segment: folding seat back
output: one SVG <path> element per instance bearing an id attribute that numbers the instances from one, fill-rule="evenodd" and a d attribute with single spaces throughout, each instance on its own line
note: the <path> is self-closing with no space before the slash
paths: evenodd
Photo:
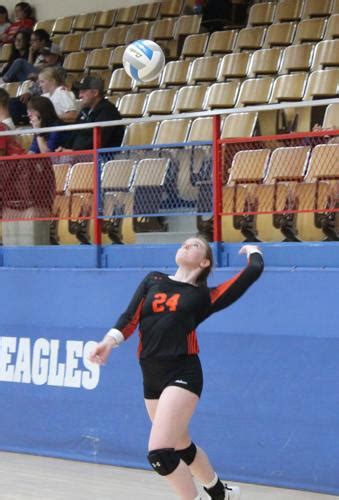
<path id="1" fill-rule="evenodd" d="M 129 125 L 125 128 L 124 136 L 122 142 L 122 146 L 131 146 L 148 145 L 153 143 L 156 136 L 158 126 L 158 122 L 153 122 L 136 122 Z"/>
<path id="2" fill-rule="evenodd" d="M 311 71 L 314 71 L 324 69 L 331 67 L 339 67 L 339 39 L 335 39 L 333 40 L 325 40 L 318 43 L 315 48 L 311 67 Z"/>
<path id="3" fill-rule="evenodd" d="M 132 25 L 129 29 L 126 35 L 126 37 L 124 43 L 127 45 L 134 41 L 144 39 L 148 40 L 150 32 L 152 26 L 151 23 L 145 21 L 143 22 L 137 23 Z"/>
<path id="4" fill-rule="evenodd" d="M 177 17 L 181 15 L 184 8 L 184 0 L 166 0 L 161 3 L 159 15 L 161 18 L 172 17 Z"/>
<path id="5" fill-rule="evenodd" d="M 283 50 L 280 48 L 275 47 L 275 48 L 266 49 L 262 49 L 255 51 L 252 55 L 251 61 L 247 73 L 249 77 L 255 77 L 265 75 L 273 75 L 278 72 L 281 61 Z"/>
<path id="6" fill-rule="evenodd" d="M 251 55 L 249 52 L 244 52 L 242 53 L 238 53 L 226 54 L 221 60 L 218 72 L 217 79 L 218 82 L 224 81 L 230 79 L 243 79 L 246 77 Z"/>
<path id="7" fill-rule="evenodd" d="M 81 49 L 82 38 L 83 34 L 81 33 L 71 33 L 63 36 L 61 41 L 59 45 L 61 51 L 65 54 L 73 52 L 80 51 Z"/>
<path id="8" fill-rule="evenodd" d="M 257 50 L 262 48 L 264 41 L 266 32 L 266 28 L 261 26 L 255 27 L 249 27 L 243 28 L 239 31 L 237 39 L 235 45 L 235 51 L 253 50 Z"/>
<path id="9" fill-rule="evenodd" d="M 34 31 L 38 29 L 43 29 L 49 34 L 53 33 L 52 32 L 52 29 L 55 22 L 55 19 L 50 19 L 52 20 L 45 20 L 37 21 L 34 26 Z"/>
<path id="10" fill-rule="evenodd" d="M 131 78 L 126 72 L 123 68 L 118 68 L 113 71 L 109 84 L 108 89 L 109 93 L 114 93 L 118 92 L 131 91 L 132 87 L 132 80 Z"/>
<path id="11" fill-rule="evenodd" d="M 210 86 L 206 92 L 206 97 L 204 105 L 204 109 L 208 110 L 215 109 L 219 109 L 232 107 L 235 105 L 240 86 L 240 81 L 232 81 L 215 83 Z"/>
<path id="12" fill-rule="evenodd" d="M 281 75 L 276 78 L 272 89 L 272 93 L 270 99 L 270 103 L 275 103 L 287 101 L 299 101 L 303 98 L 307 82 L 308 74 L 300 72 L 287 75 Z"/>
<path id="13" fill-rule="evenodd" d="M 97 48 L 101 48 L 103 46 L 104 30 L 92 30 L 94 31 L 89 31 L 84 34 L 82 38 L 81 47 L 82 50 L 92 50 Z"/>
<path id="14" fill-rule="evenodd" d="M 160 19 L 155 21 L 152 25 L 150 34 L 150 38 L 155 41 L 160 40 L 168 40 L 173 38 L 174 31 L 176 19 L 174 18 L 166 18 Z"/>
<path id="15" fill-rule="evenodd" d="M 196 86 L 189 86 L 183 87 L 178 90 L 176 101 L 175 101 L 173 113 L 190 112 L 199 111 L 203 109 L 204 100 L 206 92 L 206 87 L 204 86 L 194 85 Z"/>
<path id="16" fill-rule="evenodd" d="M 320 17 L 324 16 L 325 18 L 331 14 L 332 0 L 323 0 L 320 2 L 317 0 L 304 0 L 302 15 L 303 19 L 309 18 Z"/>
<path id="17" fill-rule="evenodd" d="M 94 12 L 90 12 L 92 13 L 86 13 L 80 14 L 75 16 L 74 19 L 72 26 L 72 31 L 74 32 L 81 31 L 89 31 L 93 28 L 93 24 L 96 13 Z"/>
<path id="18" fill-rule="evenodd" d="M 93 23 L 93 29 L 102 28 L 107 28 L 112 27 L 115 21 L 116 10 L 112 9 L 105 11 L 100 11 L 95 13 L 95 17 Z"/>
<path id="19" fill-rule="evenodd" d="M 87 54 L 86 52 L 78 51 L 79 52 L 74 52 L 67 54 L 64 60 L 63 66 L 66 71 L 67 69 L 67 72 L 77 73 L 81 73 L 84 71 Z"/>
<path id="20" fill-rule="evenodd" d="M 192 34 L 199 33 L 202 19 L 202 15 L 182 15 L 176 20 L 173 33 L 175 39 L 181 36 L 186 36 Z"/>
<path id="21" fill-rule="evenodd" d="M 332 14 L 328 20 L 326 29 L 324 37 L 324 39 L 335 39 L 339 37 L 339 13 L 335 13 L 337 14 Z"/>
<path id="22" fill-rule="evenodd" d="M 334 97 L 337 96 L 338 86 L 339 73 L 339 69 L 335 68 L 330 69 L 322 70 L 315 71 L 310 74 L 304 96 L 305 101 L 308 99 Z"/>
<path id="23" fill-rule="evenodd" d="M 187 85 L 194 85 L 201 82 L 212 82 L 216 80 L 221 59 L 217 56 L 202 56 L 204 57 L 199 57 L 194 60 L 191 65 L 187 80 Z"/>
<path id="24" fill-rule="evenodd" d="M 245 137 L 250 137 L 254 135 L 254 133 L 258 118 L 258 112 L 246 112 L 244 113 L 234 113 L 227 115 L 223 123 L 221 134 L 222 139 L 228 138 Z"/>
<path id="25" fill-rule="evenodd" d="M 187 141 L 188 134 L 191 124 L 191 120 L 187 119 L 180 119 L 176 119 L 164 120 L 160 123 L 156 137 L 153 143 L 156 144 L 168 144 L 183 143 Z"/>
<path id="26" fill-rule="evenodd" d="M 202 57 L 205 53 L 209 37 L 209 33 L 200 33 L 198 34 L 192 34 L 187 36 L 184 41 L 180 57 L 182 59 L 198 57 Z"/>
<path id="27" fill-rule="evenodd" d="M 151 92 L 144 110 L 144 115 L 165 114 L 171 114 L 173 108 L 177 93 L 177 89 L 158 89 Z"/>
<path id="28" fill-rule="evenodd" d="M 296 44 L 321 41 L 324 37 L 326 25 L 326 19 L 322 18 L 313 18 L 311 19 L 307 19 L 300 21 L 297 27 L 293 43 Z"/>
<path id="29" fill-rule="evenodd" d="M 235 45 L 236 39 L 238 34 L 238 30 L 227 30 L 223 31 L 215 31 L 210 35 L 205 55 L 223 55 L 232 52 Z"/>
<path id="30" fill-rule="evenodd" d="M 131 94 L 126 94 L 121 97 L 119 104 L 118 109 L 122 117 L 127 118 L 138 117 L 142 117 L 144 109 L 147 98 L 147 93 L 141 93 L 137 94 L 133 93 L 129 93 Z"/>
<path id="31" fill-rule="evenodd" d="M 285 48 L 282 57 L 281 66 L 279 72 L 280 74 L 293 73 L 299 71 L 308 72 L 311 66 L 314 52 L 314 44 L 297 44 Z"/>
<path id="32" fill-rule="evenodd" d="M 66 34 L 71 32 L 72 30 L 72 25 L 74 20 L 74 16 L 68 16 L 64 17 L 57 17 L 55 21 L 51 32 L 52 36 L 59 34 Z"/>
<path id="33" fill-rule="evenodd" d="M 303 0 L 283 0 L 278 3 L 275 12 L 274 22 L 298 21 L 301 19 L 302 10 L 303 4 Z"/>
<path id="34" fill-rule="evenodd" d="M 129 26 L 123 25 L 119 26 L 114 26 L 110 28 L 106 31 L 104 31 L 104 35 L 102 43 L 103 48 L 104 47 L 115 47 L 120 45 L 124 45 L 125 43 L 126 36 L 129 29 Z"/>
<path id="35" fill-rule="evenodd" d="M 270 98 L 272 87 L 274 80 L 272 77 L 264 77 L 260 78 L 250 78 L 246 80 L 242 83 L 239 91 L 238 98 L 236 106 L 238 107 L 242 106 L 258 104 L 264 104 L 268 103 Z"/>
<path id="36" fill-rule="evenodd" d="M 153 3 L 148 3 L 139 5 L 137 11 L 136 15 L 136 19 L 138 22 L 143 21 L 152 21 L 158 18 L 161 2 L 155 2 Z"/>
<path id="37" fill-rule="evenodd" d="M 330 129 L 332 128 L 339 129 L 339 103 L 332 103 L 327 106 L 323 122 L 323 128 L 326 129 Z"/>
<path id="38" fill-rule="evenodd" d="M 287 22 L 283 23 L 274 23 L 267 27 L 266 35 L 264 41 L 263 48 L 282 47 L 289 46 L 293 41 L 295 34 L 297 23 L 293 22 Z"/>
<path id="39" fill-rule="evenodd" d="M 172 87 L 179 87 L 186 84 L 187 80 L 188 73 L 190 68 L 191 62 L 187 60 L 180 61 L 171 61 L 166 64 L 163 70 L 160 85 L 161 88 Z"/>
<path id="40" fill-rule="evenodd" d="M 276 5 L 274 2 L 261 2 L 263 3 L 258 3 L 251 6 L 249 12 L 247 26 L 254 26 L 269 25 L 273 23 L 274 16 Z"/>
<path id="41" fill-rule="evenodd" d="M 193 120 L 187 140 L 188 142 L 205 141 L 212 141 L 213 135 L 213 117 L 201 117 Z"/>
<path id="42" fill-rule="evenodd" d="M 117 9 L 116 13 L 115 22 L 116 25 L 122 24 L 125 25 L 129 25 L 133 24 L 135 20 L 138 7 L 136 6 L 131 6 L 129 7 L 121 8 Z"/>
<path id="43" fill-rule="evenodd" d="M 108 69 L 112 50 L 111 48 L 103 48 L 99 49 L 95 49 L 88 53 L 86 61 L 86 67 L 89 71 L 99 69 Z"/>

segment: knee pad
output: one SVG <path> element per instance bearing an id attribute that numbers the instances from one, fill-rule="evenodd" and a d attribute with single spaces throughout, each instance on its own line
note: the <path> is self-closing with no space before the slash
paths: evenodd
<path id="1" fill-rule="evenodd" d="M 180 460 L 179 456 L 175 452 L 174 448 L 166 448 L 160 449 L 150 451 L 147 457 L 152 467 L 158 474 L 162 476 L 166 476 L 170 474 L 178 467 Z"/>
<path id="2" fill-rule="evenodd" d="M 188 466 L 191 465 L 195 458 L 197 451 L 196 445 L 192 442 L 186 449 L 178 450 L 176 450 L 176 454 L 180 457 L 178 458 L 182 459 Z"/>

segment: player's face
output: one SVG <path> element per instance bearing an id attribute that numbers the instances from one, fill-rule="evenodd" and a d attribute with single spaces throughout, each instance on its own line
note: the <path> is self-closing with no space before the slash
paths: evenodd
<path id="1" fill-rule="evenodd" d="M 209 262 L 206 256 L 206 247 L 203 241 L 198 238 L 188 238 L 178 250 L 176 256 L 176 261 L 177 265 L 182 266 L 193 268 L 205 267 L 207 260 L 207 265 Z"/>

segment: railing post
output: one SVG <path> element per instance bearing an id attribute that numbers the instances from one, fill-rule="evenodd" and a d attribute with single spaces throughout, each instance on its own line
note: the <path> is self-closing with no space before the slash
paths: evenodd
<path id="1" fill-rule="evenodd" d="M 222 179 L 222 175 L 221 160 L 219 138 L 220 140 L 220 115 L 214 115 L 213 118 L 213 222 L 213 242 L 221 242 L 221 219 L 220 215 L 221 211 L 221 199 Z"/>
<path id="2" fill-rule="evenodd" d="M 101 144 L 101 131 L 100 127 L 94 127 L 93 132 L 94 168 L 93 202 L 94 210 L 94 244 L 101 245 L 102 241 L 101 236 L 101 219 L 98 217 L 99 213 L 99 200 L 100 192 L 99 194 L 100 182 L 100 178 L 99 157 L 98 150 Z"/>

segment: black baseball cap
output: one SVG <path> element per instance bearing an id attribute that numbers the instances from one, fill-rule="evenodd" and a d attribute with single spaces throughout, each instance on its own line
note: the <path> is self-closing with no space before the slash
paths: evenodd
<path id="1" fill-rule="evenodd" d="M 102 93 L 104 92 L 104 82 L 101 78 L 94 76 L 85 76 L 81 81 L 79 86 L 79 90 L 97 89 L 98 90 Z"/>

